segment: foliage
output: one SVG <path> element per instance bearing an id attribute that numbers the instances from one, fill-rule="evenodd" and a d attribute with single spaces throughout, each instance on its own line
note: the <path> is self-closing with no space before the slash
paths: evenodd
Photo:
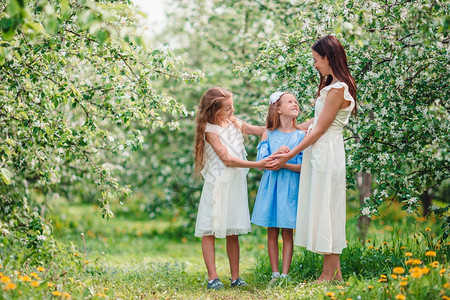
<path id="1" fill-rule="evenodd" d="M 298 18 L 303 27 L 278 39 L 271 39 L 263 44 L 256 61 L 242 65 L 239 70 L 253 74 L 253 80 L 274 84 L 280 78 L 284 80 L 283 87 L 294 90 L 298 98 L 308 107 L 316 92 L 315 83 L 318 77 L 313 69 L 310 47 L 316 38 L 329 34 L 335 34 L 342 42 L 349 58 L 349 65 L 357 83 L 359 111 L 357 117 L 351 120 L 346 133 L 347 171 L 349 184 L 353 185 L 355 172 L 368 172 L 375 176 L 375 189 L 372 197 L 366 199 L 362 211 L 363 215 L 377 214 L 377 207 L 385 201 L 399 200 L 408 213 L 412 213 L 420 206 L 419 197 L 428 190 L 436 188 L 449 178 L 449 108 L 447 87 L 448 69 L 449 20 L 448 16 L 449 4 L 443 1 L 322 1 L 319 7 L 309 1 L 298 3 L 303 9 Z M 441 209 L 434 205 L 433 210 L 443 216 L 443 234 L 445 239 L 449 231 L 448 207 Z"/>
<path id="2" fill-rule="evenodd" d="M 0 162 L 1 228 L 22 231 L 32 239 L 36 231 L 41 236 L 50 232 L 41 228 L 46 201 L 57 193 L 73 197 L 79 195 L 100 200 L 103 216 L 113 215 L 107 201 L 112 197 L 130 193 L 128 187 L 120 185 L 115 174 L 121 170 L 120 162 L 128 151 L 139 149 L 143 142 L 142 130 L 166 126 L 177 127 L 176 117 L 188 115 L 186 108 L 170 96 L 155 89 L 152 81 L 170 78 L 191 82 L 201 78 L 201 74 L 189 74 L 177 71 L 181 60 L 166 48 L 154 49 L 137 32 L 136 20 L 141 16 L 127 1 L 45 1 L 33 0 L 27 1 L 10 0 L 0 3 L 0 24 L 2 31 L 0 46 L 1 87 L 0 92 Z M 41 203 L 36 203 L 35 192 L 47 196 Z"/>

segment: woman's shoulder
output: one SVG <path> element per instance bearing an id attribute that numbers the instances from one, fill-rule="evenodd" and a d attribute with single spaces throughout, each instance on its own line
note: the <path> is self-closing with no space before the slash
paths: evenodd
<path id="1" fill-rule="evenodd" d="M 329 92 L 330 92 L 334 94 L 339 95 L 344 97 L 344 99 L 349 101 L 354 102 L 354 100 L 349 91 L 348 85 L 344 82 L 338 81 L 322 88 L 320 91 L 320 96 L 326 97 L 328 93 Z"/>

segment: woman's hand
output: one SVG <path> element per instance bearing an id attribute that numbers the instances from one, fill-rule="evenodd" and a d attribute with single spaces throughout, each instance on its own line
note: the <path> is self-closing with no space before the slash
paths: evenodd
<path id="1" fill-rule="evenodd" d="M 273 159 L 267 163 L 266 162 L 265 169 L 268 170 L 278 170 L 284 167 L 289 159 L 291 158 L 290 156 L 290 152 L 287 153 L 273 154 L 268 158 Z"/>

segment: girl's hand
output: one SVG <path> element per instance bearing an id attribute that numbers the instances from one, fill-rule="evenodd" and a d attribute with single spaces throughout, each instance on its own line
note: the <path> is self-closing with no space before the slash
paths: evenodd
<path id="1" fill-rule="evenodd" d="M 281 146 L 280 148 L 273 153 L 272 154 L 272 155 L 277 154 L 286 153 L 290 152 L 290 149 L 286 146 Z"/>
<path id="2" fill-rule="evenodd" d="M 290 156 L 290 152 L 287 153 L 273 154 L 268 158 L 270 158 L 274 159 L 265 164 L 265 169 L 268 170 L 278 170 L 284 167 L 289 159 L 291 158 Z"/>
<path id="3" fill-rule="evenodd" d="M 265 159 L 261 159 L 259 162 L 259 164 L 260 164 L 258 168 L 261 170 L 265 168 L 266 164 L 269 162 L 269 158 L 263 158 Z"/>

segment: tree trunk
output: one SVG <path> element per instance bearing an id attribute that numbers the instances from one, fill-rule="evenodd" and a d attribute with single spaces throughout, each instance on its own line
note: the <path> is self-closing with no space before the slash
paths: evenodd
<path id="1" fill-rule="evenodd" d="M 364 204 L 364 198 L 371 196 L 372 190 L 371 185 L 372 187 L 372 174 L 368 173 L 357 173 L 357 181 L 359 192 L 360 207 Z M 366 238 L 367 233 L 371 223 L 371 218 L 366 216 L 361 215 L 358 219 L 359 238 L 362 244 L 365 244 Z"/>
<path id="2" fill-rule="evenodd" d="M 428 189 L 420 196 L 422 203 L 423 207 L 423 211 L 422 215 L 425 216 L 427 216 L 430 212 L 430 208 L 432 201 L 433 196 L 429 193 L 429 189 Z"/>

